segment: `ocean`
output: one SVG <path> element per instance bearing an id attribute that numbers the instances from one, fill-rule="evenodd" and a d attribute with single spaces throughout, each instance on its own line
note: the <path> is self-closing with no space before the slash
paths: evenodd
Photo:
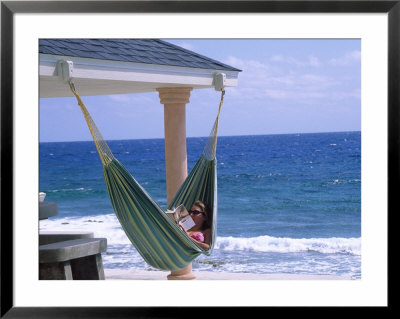
<path id="1" fill-rule="evenodd" d="M 193 270 L 220 272 L 273 274 L 273 273 L 346 276 L 355 279 L 361 279 L 361 132 L 336 132 L 332 133 L 317 133 L 219 137 L 217 155 L 218 191 L 218 210 L 217 237 L 214 249 L 210 256 L 201 255 L 193 263 Z M 39 190 L 46 193 L 46 201 L 58 202 L 59 211 L 58 215 L 39 222 L 39 230 L 92 231 L 96 237 L 105 237 L 108 241 L 107 252 L 103 254 L 104 269 L 128 269 L 155 270 L 146 264 L 125 235 L 112 209 L 105 186 L 101 164 L 93 141 L 40 143 Z M 140 140 L 113 140 L 108 143 L 115 156 L 147 191 L 165 209 L 167 205 L 166 201 L 164 139 L 144 139 Z M 187 138 L 188 168 L 192 168 L 200 155 L 208 138 Z"/>

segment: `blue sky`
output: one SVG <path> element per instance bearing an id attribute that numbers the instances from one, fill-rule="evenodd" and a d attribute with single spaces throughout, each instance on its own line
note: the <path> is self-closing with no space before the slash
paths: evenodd
<path id="1" fill-rule="evenodd" d="M 226 95 L 219 126 L 219 135 L 242 135 L 353 131 L 361 131 L 361 41 L 357 39 L 246 39 L 219 40 L 205 39 L 193 40 L 187 39 L 165 40 L 240 69 L 238 87 L 226 88 Z M 157 92 L 135 94 L 83 97 L 84 102 L 105 139 L 164 138 L 163 118 L 163 107 L 160 103 Z M 40 98 L 40 142 L 91 140 L 88 129 L 74 98 Z M 212 89 L 192 90 L 187 110 L 187 136 L 208 136 L 217 112 L 220 93 Z"/>

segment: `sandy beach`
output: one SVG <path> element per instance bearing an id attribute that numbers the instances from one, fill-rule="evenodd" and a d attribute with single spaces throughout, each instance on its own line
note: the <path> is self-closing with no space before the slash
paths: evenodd
<path id="1" fill-rule="evenodd" d="M 351 278 L 344 276 L 322 275 L 290 274 L 284 274 L 280 273 L 274 274 L 238 273 L 218 272 L 194 271 L 193 272 L 197 280 L 351 280 Z M 106 280 L 167 280 L 167 275 L 171 272 L 165 271 L 156 271 L 136 270 L 104 269 Z"/>

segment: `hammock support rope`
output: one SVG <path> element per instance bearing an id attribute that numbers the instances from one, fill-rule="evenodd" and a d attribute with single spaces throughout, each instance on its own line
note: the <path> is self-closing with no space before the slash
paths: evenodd
<path id="1" fill-rule="evenodd" d="M 70 82 L 70 88 L 77 100 L 89 128 L 102 164 L 106 187 L 115 213 L 126 234 L 139 253 L 148 264 L 158 269 L 175 271 L 185 267 L 201 254 L 210 255 L 216 238 L 217 204 L 216 150 L 219 118 L 223 102 L 225 91 L 222 91 L 217 117 L 203 151 L 197 162 L 169 204 L 167 209 L 172 209 L 183 203 L 188 208 L 197 200 L 201 200 L 211 207 L 211 238 L 209 250 L 204 250 L 191 240 L 151 197 L 146 191 L 114 156 L 101 134 L 76 90 L 74 84 Z"/>

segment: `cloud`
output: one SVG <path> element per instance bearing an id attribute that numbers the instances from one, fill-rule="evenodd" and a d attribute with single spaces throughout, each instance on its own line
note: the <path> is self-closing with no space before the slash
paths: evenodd
<path id="1" fill-rule="evenodd" d="M 300 81 L 302 81 L 303 86 L 316 86 L 322 89 L 323 88 L 325 89 L 335 87 L 335 86 L 339 86 L 341 82 L 336 79 L 333 78 L 326 75 L 312 74 L 307 73 L 299 76 Z"/>
<path id="2" fill-rule="evenodd" d="M 312 66 L 317 67 L 321 66 L 321 64 L 318 58 L 313 56 L 309 56 L 309 64 Z"/>
<path id="3" fill-rule="evenodd" d="M 290 98 L 289 96 L 289 92 L 284 90 L 272 89 L 269 89 L 265 90 L 266 97 L 267 96 L 273 99 L 285 99 Z"/>
<path id="4" fill-rule="evenodd" d="M 311 57 L 303 63 L 308 63 L 310 67 L 306 68 L 300 67 L 299 60 L 286 58 L 286 60 L 281 56 L 276 56 L 262 60 L 246 60 L 231 56 L 226 62 L 227 64 L 234 65 L 244 71 L 239 74 L 239 82 L 238 87 L 230 89 L 230 93 L 243 103 L 249 103 L 244 100 L 251 98 L 253 103 L 256 99 L 264 102 L 267 99 L 285 101 L 292 103 L 320 103 L 321 99 L 334 100 L 349 98 L 359 98 L 359 95 L 350 90 L 355 87 L 348 84 L 350 80 L 341 75 L 330 73 L 327 68 L 313 69 L 310 64 L 321 65 L 318 58 Z M 282 61 L 280 64 L 271 62 L 271 61 Z"/>
<path id="5" fill-rule="evenodd" d="M 333 58 L 329 60 L 329 64 L 333 66 L 345 66 L 357 63 L 360 63 L 361 59 L 361 51 L 357 50 L 353 50 L 355 51 L 348 52 L 342 56 Z"/>
<path id="6" fill-rule="evenodd" d="M 237 68 L 241 69 L 245 68 L 251 70 L 256 69 L 260 71 L 270 71 L 272 67 L 270 64 L 263 62 L 255 60 L 244 60 L 233 56 L 229 56 L 228 58 L 223 61 L 225 63 L 229 65 L 235 66 Z"/>
<path id="7" fill-rule="evenodd" d="M 275 55 L 270 58 L 271 62 L 288 64 L 300 67 L 318 67 L 322 66 L 322 64 L 319 59 L 318 57 L 312 56 L 308 56 L 307 59 L 303 60 L 289 56 L 290 57 L 278 55 Z"/>
<path id="8" fill-rule="evenodd" d="M 359 89 L 355 89 L 350 91 L 344 92 L 335 92 L 335 94 L 332 94 L 332 99 L 337 100 L 343 100 L 351 98 L 352 99 L 356 99 L 360 100 L 361 98 L 361 90 Z"/>

